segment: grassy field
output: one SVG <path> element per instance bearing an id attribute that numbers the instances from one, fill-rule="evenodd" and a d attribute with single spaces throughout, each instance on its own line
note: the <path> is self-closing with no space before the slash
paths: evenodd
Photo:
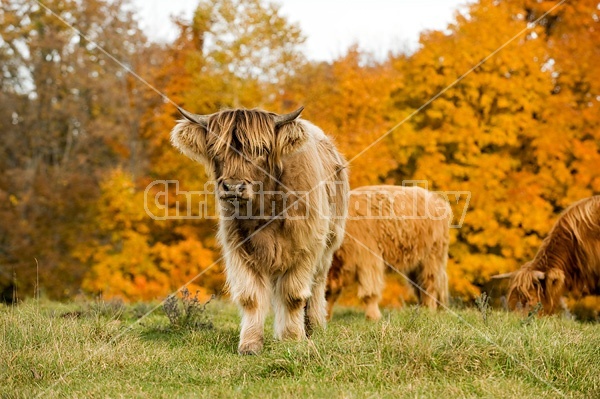
<path id="1" fill-rule="evenodd" d="M 128 397 L 230 397 L 267 398 L 271 397 L 380 398 L 535 398 L 546 397 L 600 398 L 600 325 L 580 323 L 559 318 L 531 318 L 495 311 L 488 314 L 487 321 L 477 309 L 456 310 L 436 313 L 414 307 L 385 312 L 379 323 L 367 322 L 359 310 L 338 308 L 326 331 L 318 331 L 312 340 L 299 343 L 275 342 L 272 338 L 272 327 L 268 325 L 265 349 L 261 356 L 240 357 L 236 352 L 239 319 L 235 308 L 226 301 L 212 301 L 202 315 L 209 324 L 173 327 L 161 307 L 140 320 L 153 306 L 145 304 L 127 306 L 111 303 L 83 303 L 63 304 L 29 301 L 17 306 L 0 306 L 0 398 L 60 397 L 113 398 Z"/>

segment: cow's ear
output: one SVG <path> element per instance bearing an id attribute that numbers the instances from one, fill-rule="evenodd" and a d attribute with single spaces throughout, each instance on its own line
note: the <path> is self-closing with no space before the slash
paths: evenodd
<path id="1" fill-rule="evenodd" d="M 208 166 L 208 160 L 206 152 L 206 144 L 207 130 L 205 125 L 190 120 L 187 118 L 184 120 L 179 120 L 177 124 L 171 132 L 171 142 L 173 146 L 181 151 L 185 155 L 191 159 Z"/>
<path id="2" fill-rule="evenodd" d="M 295 123 L 289 123 L 278 128 L 276 132 L 277 139 L 277 146 L 278 150 L 281 155 L 287 155 L 297 151 L 299 149 L 307 142 L 309 137 L 308 134 L 302 125 Z"/>
<path id="3" fill-rule="evenodd" d="M 555 268 L 553 268 L 548 271 L 546 275 L 548 282 L 553 283 L 563 283 L 565 279 L 565 276 L 563 271 L 559 269 Z"/>
<path id="4" fill-rule="evenodd" d="M 274 121 L 277 146 L 278 152 L 282 155 L 290 154 L 296 151 L 304 145 L 308 140 L 309 136 L 305 128 L 302 124 L 297 122 L 299 116 L 303 109 L 301 106 L 299 109 L 289 114 L 281 115 L 277 115 Z"/>

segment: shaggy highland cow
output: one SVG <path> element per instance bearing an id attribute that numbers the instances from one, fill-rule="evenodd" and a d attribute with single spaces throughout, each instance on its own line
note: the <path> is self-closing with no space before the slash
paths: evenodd
<path id="1" fill-rule="evenodd" d="M 228 289 L 242 312 L 241 332 L 238 350 L 240 354 L 256 354 L 263 348 L 264 322 L 272 300 L 275 313 L 275 336 L 280 339 L 302 340 L 315 327 L 324 325 L 326 321 L 325 287 L 327 275 L 334 251 L 339 247 L 343 238 L 348 192 L 348 181 L 343 159 L 327 136 L 317 127 L 299 117 L 301 108 L 291 114 L 279 115 L 259 110 L 228 110 L 204 116 L 180 110 L 186 119 L 177 124 L 171 134 L 172 143 L 187 156 L 202 163 L 215 182 L 220 216 L 218 239 L 223 249 Z"/>
<path id="2" fill-rule="evenodd" d="M 527 309 L 539 303 L 543 306 L 541 314 L 553 314 L 564 306 L 561 299 L 564 294 L 569 294 L 575 297 L 600 294 L 600 196 L 595 196 L 575 202 L 563 212 L 543 242 L 533 260 L 525 264 L 514 272 L 493 276 L 495 279 L 510 278 L 510 284 L 507 297 L 509 308 L 514 309 L 520 306 Z"/>
<path id="3" fill-rule="evenodd" d="M 449 240 L 449 228 L 452 212 L 447 202 L 438 195 L 418 187 L 378 186 L 358 188 L 350 192 L 346 233 L 342 246 L 335 254 L 328 278 L 327 297 L 330 318 L 335 301 L 341 293 L 343 287 L 358 282 L 358 296 L 366 306 L 366 318 L 376 320 L 381 317 L 378 305 L 384 285 L 384 273 L 387 266 L 408 276 L 410 280 L 418 285 L 416 292 L 421 304 L 435 309 L 439 303 L 446 304 L 448 299 L 448 284 L 446 270 Z"/>

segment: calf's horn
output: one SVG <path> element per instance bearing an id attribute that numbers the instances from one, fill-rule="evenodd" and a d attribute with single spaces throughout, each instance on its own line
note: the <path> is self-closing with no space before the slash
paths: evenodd
<path id="1" fill-rule="evenodd" d="M 515 272 L 508 272 L 510 273 L 505 273 L 492 276 L 490 277 L 493 279 L 502 279 L 509 278 L 513 276 Z"/>
<path id="2" fill-rule="evenodd" d="M 538 280 L 544 280 L 545 278 L 545 273 L 539 270 L 534 270 L 532 274 L 533 274 L 534 278 L 536 278 Z"/>
<path id="3" fill-rule="evenodd" d="M 177 107 L 178 110 L 187 120 L 198 124 L 204 128 L 206 128 L 208 124 L 208 120 L 209 116 L 206 115 L 202 115 L 194 114 L 183 109 L 179 107 Z"/>
<path id="4" fill-rule="evenodd" d="M 282 125 L 290 122 L 296 119 L 300 114 L 303 110 L 304 108 L 302 105 L 301 107 L 294 111 L 290 113 L 281 115 L 276 115 L 274 118 L 275 127 L 278 127 Z"/>

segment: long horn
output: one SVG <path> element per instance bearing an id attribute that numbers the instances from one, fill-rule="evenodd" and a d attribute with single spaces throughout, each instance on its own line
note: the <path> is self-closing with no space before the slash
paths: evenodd
<path id="1" fill-rule="evenodd" d="M 492 276 L 490 277 L 493 279 L 503 279 L 512 277 L 515 273 L 516 272 L 508 272 L 510 273 L 505 273 Z"/>
<path id="2" fill-rule="evenodd" d="M 532 273 L 533 276 L 538 280 L 544 280 L 545 278 L 545 273 L 539 270 L 534 270 Z"/>
<path id="3" fill-rule="evenodd" d="M 276 115 L 274 119 L 275 127 L 278 127 L 284 124 L 294 121 L 300 115 L 304 108 L 304 105 L 297 109 L 297 110 L 287 114 L 280 115 Z"/>
<path id="4" fill-rule="evenodd" d="M 208 116 L 204 115 L 200 115 L 191 113 L 179 107 L 177 107 L 178 111 L 189 121 L 196 123 L 200 125 L 204 128 L 206 128 L 208 124 Z"/>

